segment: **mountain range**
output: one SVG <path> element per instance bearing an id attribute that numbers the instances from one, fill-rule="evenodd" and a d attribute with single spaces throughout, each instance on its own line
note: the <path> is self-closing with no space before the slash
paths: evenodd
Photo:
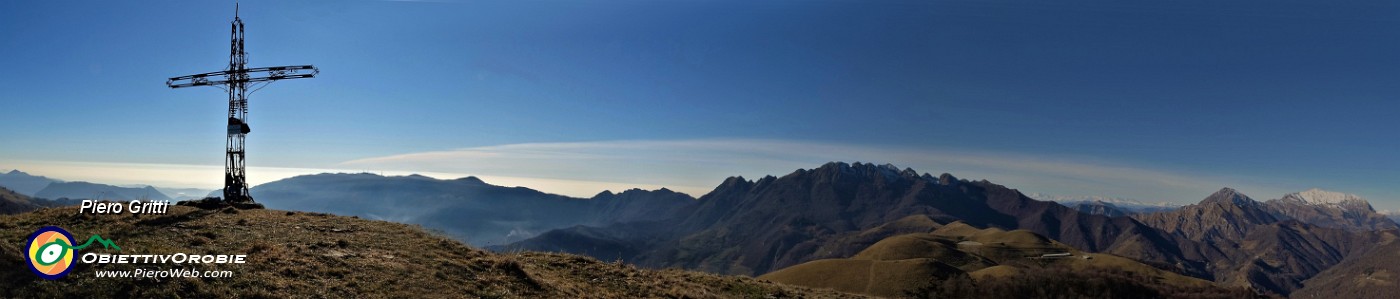
<path id="1" fill-rule="evenodd" d="M 1143 297 L 1241 298 L 1253 294 L 1309 298 L 1331 293 L 1342 298 L 1368 298 L 1400 285 L 1400 267 L 1377 262 L 1400 261 L 1400 227 L 1359 196 L 1313 189 L 1262 202 L 1226 187 L 1191 205 L 1152 204 L 1108 198 L 1092 198 L 1088 201 L 1042 201 L 1005 186 L 982 180 L 965 180 L 949 174 L 934 175 L 884 164 L 831 162 L 816 168 L 754 179 L 730 177 L 699 198 L 665 189 L 606 191 L 589 198 L 566 197 L 525 188 L 492 185 L 474 177 L 445 180 L 416 175 L 322 174 L 294 177 L 253 187 L 252 195 L 269 208 L 321 212 L 415 224 L 497 252 L 545 251 L 578 254 L 650 268 L 677 268 L 729 275 L 755 276 L 780 282 L 878 296 L 937 294 L 972 297 L 1001 293 L 974 291 L 992 286 L 1000 290 L 1033 290 L 1037 285 L 1054 284 L 1059 295 L 1100 297 L 1102 287 L 1127 287 Z M 1124 205 L 1156 209 L 1120 208 Z"/>
<path id="2" fill-rule="evenodd" d="M 1229 285 L 1251 286 L 1279 294 L 1286 295 L 1302 287 L 1305 281 L 1348 256 L 1361 251 L 1372 240 L 1380 236 L 1375 232 L 1320 226 L 1308 222 L 1316 219 L 1294 219 L 1280 216 L 1288 213 L 1278 207 L 1302 208 L 1259 202 L 1230 188 L 1224 188 L 1197 204 L 1187 206 L 1174 211 L 1135 215 L 1134 217 L 1143 223 L 1192 242 L 1180 242 L 1175 245 L 1189 258 L 1206 261 L 1210 279 Z"/>
<path id="3" fill-rule="evenodd" d="M 125 187 L 85 182 L 53 182 L 34 194 L 34 197 L 50 199 L 91 199 L 121 201 L 140 200 L 170 201 L 172 199 L 153 187 L 148 186 L 140 188 Z"/>
<path id="4" fill-rule="evenodd" d="M 1356 195 L 1327 191 L 1319 189 L 1311 189 L 1303 192 L 1288 194 L 1279 199 L 1271 200 L 1264 202 L 1268 209 L 1276 218 L 1285 219 L 1293 219 L 1319 226 L 1344 229 L 1366 231 L 1398 229 L 1397 224 L 1384 215 L 1379 213 L 1364 199 Z"/>
<path id="5" fill-rule="evenodd" d="M 256 200 L 273 209 L 316 211 L 421 225 L 443 232 L 474 245 L 498 245 L 529 238 L 550 230 L 581 225 L 599 226 L 624 222 L 642 222 L 670 218 L 696 204 L 695 198 L 663 188 L 650 191 L 635 189 L 616 193 L 605 191 L 590 198 L 578 198 L 546 193 L 523 187 L 507 187 L 488 184 L 475 177 L 442 180 L 419 175 L 401 176 L 383 176 L 365 173 L 353 174 L 326 174 L 293 177 L 256 186 L 249 191 Z"/>
<path id="6" fill-rule="evenodd" d="M 1087 214 L 1050 202 L 1033 200 L 1012 189 L 985 181 L 961 180 L 949 174 L 934 176 L 892 166 L 861 163 L 850 164 L 833 162 L 814 169 L 800 169 L 782 177 L 768 176 L 755 181 L 733 176 L 699 200 L 699 205 L 689 213 L 658 224 L 617 224 L 604 229 L 572 228 L 542 235 L 543 240 L 527 240 L 501 249 L 539 250 L 538 244 L 626 244 L 615 252 L 605 252 L 601 256 L 622 259 L 648 267 L 677 267 L 729 274 L 757 275 L 816 259 L 844 257 L 855 254 L 870 242 L 905 232 L 896 230 L 871 235 L 866 231 L 908 216 L 923 215 L 939 223 L 958 221 L 978 227 L 995 227 L 1003 229 L 1024 229 L 1089 252 L 1110 252 L 1183 273 L 1203 273 L 1205 264 L 1189 261 L 1170 245 L 1176 241 L 1172 237 L 1129 218 Z M 581 248 L 565 248 L 566 252 L 589 253 Z M 845 243 L 864 239 L 867 243 Z"/>
<path id="7" fill-rule="evenodd" d="M 119 186 L 86 182 L 66 182 L 62 180 L 28 174 L 19 170 L 0 173 L 0 186 L 27 196 L 54 200 L 62 198 L 75 199 L 95 199 L 128 200 L 142 198 L 147 198 L 153 200 L 182 200 L 204 198 L 212 190 L 196 188 L 168 188 L 145 185 Z"/>
<path id="8" fill-rule="evenodd" d="M 1142 213 L 1148 213 L 1174 210 L 1182 206 L 1172 202 L 1146 202 L 1137 200 L 1102 196 L 1067 196 L 1051 195 L 1040 193 L 1032 193 L 1026 195 L 1036 200 L 1056 202 L 1060 204 L 1086 213 L 1104 215 L 1116 217 Z"/>
<path id="9" fill-rule="evenodd" d="M 1369 252 L 1373 243 L 1394 232 L 1392 223 L 1358 198 L 1314 189 L 1263 203 L 1227 187 L 1197 203 L 1175 209 L 1113 217 L 1085 212 L 1054 203 L 1031 199 L 1015 190 L 986 181 L 961 180 L 949 174 L 934 176 L 887 165 L 830 163 L 814 169 L 801 169 L 781 177 L 768 176 L 754 181 L 732 176 L 700 199 L 693 211 L 667 220 L 642 224 L 617 223 L 609 226 L 565 228 L 495 249 L 500 250 L 546 250 L 579 253 L 607 259 L 618 259 L 648 267 L 677 267 L 727 274 L 760 275 L 816 260 L 850 258 L 880 240 L 910 233 L 928 233 L 927 227 L 896 225 L 905 229 L 886 229 L 910 216 L 926 217 L 933 223 L 957 222 L 981 229 L 1020 230 L 1046 237 L 1075 250 L 1123 257 L 1172 273 L 1213 281 L 1227 287 L 1248 287 L 1261 292 L 1286 296 L 1305 287 L 1310 279 L 1325 279 L 1320 273 L 1353 257 Z"/>
<path id="10" fill-rule="evenodd" d="M 34 196 L 38 192 L 46 187 L 51 183 L 63 181 L 41 176 L 36 176 L 17 170 L 11 170 L 10 172 L 0 173 L 0 186 L 16 192 L 30 196 Z"/>

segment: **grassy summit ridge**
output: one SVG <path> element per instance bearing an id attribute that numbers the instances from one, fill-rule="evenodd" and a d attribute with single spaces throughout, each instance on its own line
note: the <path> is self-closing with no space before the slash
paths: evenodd
<path id="1" fill-rule="evenodd" d="M 76 208 L 54 208 L 0 218 L 0 297 L 163 297 L 320 298 L 324 297 L 579 298 L 657 297 L 690 298 L 741 298 L 774 297 L 820 298 L 853 297 L 846 294 L 781 285 L 748 278 L 672 270 L 647 270 L 575 255 L 525 252 L 498 254 L 472 248 L 457 241 L 409 225 L 324 214 L 265 210 L 204 210 L 176 205 L 165 215 L 79 215 Z M 80 240 L 96 233 L 115 242 L 122 250 L 116 251 L 94 247 L 78 251 L 119 254 L 247 254 L 247 264 L 194 265 L 190 264 L 76 264 L 68 276 L 55 281 L 43 280 L 29 271 L 22 253 L 29 234 L 46 225 L 62 226 Z M 97 270 L 129 270 L 138 268 L 150 270 L 176 269 L 233 271 L 231 278 L 96 278 Z"/>

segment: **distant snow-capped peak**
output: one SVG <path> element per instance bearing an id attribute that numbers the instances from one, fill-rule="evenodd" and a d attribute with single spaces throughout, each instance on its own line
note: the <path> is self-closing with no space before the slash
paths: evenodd
<path id="1" fill-rule="evenodd" d="M 1345 193 L 1328 191 L 1316 188 L 1305 191 L 1286 195 L 1284 198 L 1291 198 L 1308 204 L 1317 205 L 1339 205 L 1346 202 L 1366 202 L 1365 199 L 1353 194 L 1349 194 Z"/>
<path id="2" fill-rule="evenodd" d="M 887 164 L 880 165 L 880 167 L 886 170 L 887 170 L 895 172 L 899 172 L 900 170 L 898 167 L 891 163 L 885 163 Z"/>
<path id="3" fill-rule="evenodd" d="M 1096 201 L 1118 205 L 1145 206 L 1173 208 L 1182 206 L 1181 204 L 1170 202 L 1147 202 L 1131 199 L 1115 197 L 1099 196 L 1076 196 L 1054 195 L 1039 193 L 1030 193 L 1025 195 L 1038 200 L 1047 201 L 1051 201 L 1063 203 L 1090 202 Z"/>

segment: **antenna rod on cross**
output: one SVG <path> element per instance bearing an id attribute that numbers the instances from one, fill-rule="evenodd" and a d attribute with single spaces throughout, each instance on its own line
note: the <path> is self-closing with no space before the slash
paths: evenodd
<path id="1" fill-rule="evenodd" d="M 244 140 L 247 134 L 251 131 L 247 121 L 248 104 L 247 97 L 252 86 L 254 91 L 274 81 L 289 79 L 312 78 L 320 72 L 316 67 L 309 65 L 247 68 L 247 54 L 244 47 L 244 25 L 238 14 L 239 6 L 236 2 L 235 19 L 232 21 L 230 59 L 228 67 L 222 71 L 212 72 L 169 78 L 166 83 L 169 88 L 179 88 L 199 86 L 213 86 L 225 90 L 228 94 L 229 107 L 226 141 L 224 186 L 222 201 L 236 207 L 249 206 L 258 206 L 249 194 L 246 180 Z"/>

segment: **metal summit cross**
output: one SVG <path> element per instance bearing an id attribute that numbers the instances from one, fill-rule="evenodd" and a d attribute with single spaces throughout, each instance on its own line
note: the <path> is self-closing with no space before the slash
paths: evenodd
<path id="1" fill-rule="evenodd" d="M 235 206 L 258 206 L 249 194 L 245 173 L 245 160 L 244 141 L 246 134 L 250 132 L 247 120 L 248 105 L 247 98 L 251 86 L 253 92 L 274 81 L 287 79 L 312 78 L 320 71 L 311 65 L 247 68 L 247 55 L 244 48 L 244 24 L 238 16 L 236 5 L 235 18 L 232 22 L 230 60 L 227 68 L 222 71 L 183 76 L 170 78 L 166 83 L 170 88 L 179 88 L 199 86 L 213 86 L 225 90 L 228 94 L 229 101 L 223 197 L 223 203 Z"/>

